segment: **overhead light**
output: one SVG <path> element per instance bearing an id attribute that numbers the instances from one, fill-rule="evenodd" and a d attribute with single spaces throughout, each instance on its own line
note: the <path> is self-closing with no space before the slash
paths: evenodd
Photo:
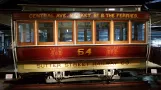
<path id="1" fill-rule="evenodd" d="M 111 11 L 115 11 L 115 8 L 110 8 L 107 10 Z"/>

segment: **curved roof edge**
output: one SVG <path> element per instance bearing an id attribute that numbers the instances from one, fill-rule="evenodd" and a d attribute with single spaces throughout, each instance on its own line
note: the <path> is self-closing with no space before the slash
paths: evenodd
<path id="1" fill-rule="evenodd" d="M 23 6 L 30 6 L 43 7 L 140 7 L 143 5 L 46 5 L 32 4 L 18 4 L 16 5 Z"/>

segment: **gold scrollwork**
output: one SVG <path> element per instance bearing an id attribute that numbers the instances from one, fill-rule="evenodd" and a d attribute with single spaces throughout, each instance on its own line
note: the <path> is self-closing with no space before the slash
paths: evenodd
<path id="1" fill-rule="evenodd" d="M 55 48 L 50 48 L 50 55 L 53 56 L 55 55 Z"/>
<path id="2" fill-rule="evenodd" d="M 116 47 L 110 47 L 112 48 L 107 47 L 106 50 L 106 55 L 116 55 L 118 53 L 118 49 L 120 48 Z"/>
<path id="3" fill-rule="evenodd" d="M 58 55 L 61 56 L 62 56 L 63 53 L 62 48 L 58 48 Z"/>
<path id="4" fill-rule="evenodd" d="M 62 50 L 62 48 L 56 48 L 55 53 L 55 54 L 57 57 L 61 57 L 63 53 Z"/>
<path id="5" fill-rule="evenodd" d="M 62 48 L 50 48 L 50 55 L 52 56 L 56 56 L 61 57 L 63 53 Z"/>

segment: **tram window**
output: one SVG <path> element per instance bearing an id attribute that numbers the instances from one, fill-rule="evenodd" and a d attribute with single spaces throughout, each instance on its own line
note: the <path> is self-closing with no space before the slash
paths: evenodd
<path id="1" fill-rule="evenodd" d="M 53 23 L 49 22 L 42 22 L 38 24 L 38 28 L 39 38 L 39 42 L 53 42 Z"/>
<path id="2" fill-rule="evenodd" d="M 96 22 L 96 41 L 109 41 L 109 34 L 110 26 L 109 28 L 110 24 L 109 22 Z"/>
<path id="3" fill-rule="evenodd" d="M 72 42 L 73 40 L 73 23 L 71 22 L 65 21 L 67 22 L 63 21 L 65 22 L 58 22 L 58 40 L 61 42 Z"/>
<path id="4" fill-rule="evenodd" d="M 34 42 L 34 34 L 33 23 L 19 23 L 18 26 L 19 38 L 19 42 L 24 43 L 22 42 L 26 42 L 29 43 Z"/>
<path id="5" fill-rule="evenodd" d="M 115 33 L 114 37 L 115 41 L 127 41 L 128 35 L 127 31 L 128 32 L 127 30 L 128 24 L 127 22 L 115 22 L 114 25 L 114 35 Z"/>
<path id="6" fill-rule="evenodd" d="M 91 29 L 92 27 L 91 22 L 77 22 L 77 31 L 78 29 L 77 34 L 78 37 L 77 38 L 78 42 L 91 41 L 92 41 L 92 33 Z"/>
<path id="7" fill-rule="evenodd" d="M 132 40 L 135 41 L 144 41 L 145 25 L 143 22 L 132 22 Z"/>

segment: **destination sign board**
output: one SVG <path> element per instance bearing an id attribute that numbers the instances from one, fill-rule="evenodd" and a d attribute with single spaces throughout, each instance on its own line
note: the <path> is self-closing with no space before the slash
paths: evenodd
<path id="1" fill-rule="evenodd" d="M 31 20 L 36 19 L 147 19 L 148 21 L 149 17 L 149 14 L 144 12 L 134 12 L 136 13 L 132 12 L 101 12 L 103 13 L 99 12 L 61 12 L 57 13 L 59 12 L 55 13 L 27 13 L 23 12 L 25 13 L 14 13 L 13 15 L 13 19 L 16 20 L 24 20 L 33 19 Z"/>

